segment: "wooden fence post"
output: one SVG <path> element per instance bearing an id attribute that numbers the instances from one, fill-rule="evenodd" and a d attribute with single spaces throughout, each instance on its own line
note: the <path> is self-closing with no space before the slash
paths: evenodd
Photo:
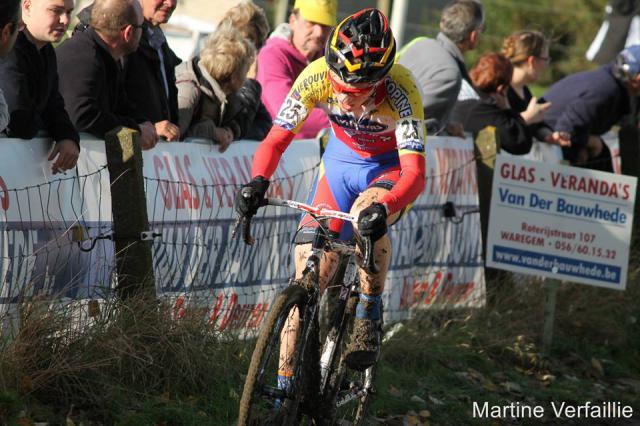
<path id="1" fill-rule="evenodd" d="M 497 152 L 498 152 L 498 142 L 496 138 L 496 129 L 492 125 L 479 132 L 474 142 L 474 152 L 476 159 L 478 194 L 480 212 L 481 232 L 484 257 L 486 261 L 487 238 L 491 200 L 493 176 Z"/>
<path id="2" fill-rule="evenodd" d="M 117 281 L 116 291 L 119 297 L 124 300 L 136 295 L 155 298 L 155 283 L 153 271 L 151 248 L 151 241 L 141 241 L 141 233 L 149 230 L 146 199 L 144 185 L 142 155 L 140 145 L 140 133 L 134 130 L 120 127 L 112 130 L 105 135 L 105 142 L 108 168 L 110 176 L 112 205 L 113 231 L 115 246 Z"/>

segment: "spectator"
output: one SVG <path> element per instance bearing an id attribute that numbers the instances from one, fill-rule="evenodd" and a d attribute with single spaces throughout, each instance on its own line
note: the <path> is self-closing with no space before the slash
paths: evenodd
<path id="1" fill-rule="evenodd" d="M 138 49 L 124 57 L 123 64 L 123 81 L 129 99 L 135 106 L 139 114 L 154 123 L 157 135 L 169 141 L 176 141 L 180 139 L 178 124 L 177 90 L 175 82 L 175 67 L 183 61 L 170 49 L 160 25 L 168 22 L 177 5 L 177 0 L 140 0 L 144 21 Z M 88 27 L 93 5 L 89 5 L 78 14 L 80 22 L 76 27 L 75 32 L 83 31 Z"/>
<path id="2" fill-rule="evenodd" d="M 465 128 L 475 134 L 489 126 L 495 126 L 496 134 L 500 148 L 512 154 L 519 155 L 528 153 L 532 145 L 532 136 L 531 131 L 518 112 L 510 109 L 506 94 L 510 84 L 513 72 L 513 67 L 511 63 L 505 56 L 495 53 L 491 53 L 481 56 L 477 63 L 471 70 L 469 74 L 475 88 L 481 92 L 481 100 L 474 105 L 471 109 L 467 120 L 464 124 Z"/>
<path id="3" fill-rule="evenodd" d="M 263 47 L 270 32 L 270 27 L 264 10 L 250 0 L 244 0 L 227 11 L 219 23 L 219 26 L 230 25 L 240 32 L 242 36 L 250 40 L 258 51 Z M 247 76 L 253 79 L 256 75 L 256 63 L 255 61 Z"/>
<path id="4" fill-rule="evenodd" d="M 258 54 L 258 62 L 257 79 L 263 87 L 262 100 L 273 119 L 276 117 L 283 102 L 297 77 L 310 62 L 324 55 L 324 44 L 330 30 L 336 23 L 337 0 L 296 0 L 294 7 L 289 16 L 288 23 L 278 26 Z M 326 112 L 316 107 L 306 121 L 296 138 L 314 138 L 320 130 L 328 128 L 329 124 Z"/>
<path id="5" fill-rule="evenodd" d="M 79 136 L 70 119 L 59 91 L 55 52 L 51 43 L 59 42 L 64 35 L 68 26 L 73 6 L 73 0 L 22 0 L 22 12 L 25 28 L 17 36 L 14 48 L 7 57 L 0 62 L 0 85 L 5 94 L 10 116 L 7 132 L 7 136 L 25 139 L 34 138 L 39 131 L 47 131 L 56 143 L 48 159 L 53 160 L 52 169 L 53 174 L 75 167 L 79 154 Z"/>
<path id="6" fill-rule="evenodd" d="M 555 132 L 544 120 L 545 111 L 551 107 L 550 102 L 541 102 L 533 96 L 527 85 L 536 82 L 550 61 L 549 50 L 549 42 L 539 31 L 524 30 L 515 32 L 503 41 L 502 54 L 510 60 L 513 66 L 513 76 L 507 92 L 507 98 L 512 109 L 520 113 L 526 124 L 530 126 L 533 134 L 539 140 L 552 144 L 563 146 L 570 145 L 569 135 L 565 133 Z"/>
<path id="7" fill-rule="evenodd" d="M 65 41 L 58 49 L 58 66 L 61 75 L 60 90 L 65 100 L 72 119 L 79 131 L 90 133 L 102 139 L 107 132 L 120 126 L 132 128 L 140 131 L 142 149 L 152 149 L 158 141 L 155 126 L 144 118 L 135 119 L 138 115 L 127 97 L 122 80 L 122 75 L 119 63 L 126 54 L 133 52 L 137 49 L 143 28 L 143 19 L 140 5 L 137 0 L 96 0 L 93 5 L 90 22 L 91 26 L 82 32 L 76 32 L 73 37 Z"/>
<path id="8" fill-rule="evenodd" d="M 421 37 L 412 41 L 400 52 L 398 62 L 411 70 L 423 92 L 423 106 L 428 133 L 437 133 L 445 130 L 452 135 L 463 137 L 463 129 L 452 115 L 457 100 L 470 97 L 478 99 L 471 85 L 464 61 L 464 53 L 475 48 L 484 27 L 484 11 L 481 3 L 474 0 L 457 0 L 451 2 L 443 9 L 440 21 L 440 31 L 435 39 Z M 462 81 L 467 81 L 467 88 L 461 97 Z M 463 115 L 461 109 L 458 115 Z"/>
<path id="9" fill-rule="evenodd" d="M 176 70 L 180 121 L 180 130 L 187 137 L 196 137 L 210 139 L 219 146 L 219 151 L 224 152 L 232 142 L 246 132 L 246 127 L 249 123 L 232 120 L 225 121 L 225 109 L 230 108 L 229 101 L 231 95 L 240 89 L 244 82 L 251 63 L 255 60 L 255 47 L 234 28 L 229 25 L 224 25 L 208 37 L 199 56 L 178 66 Z"/>
<path id="10" fill-rule="evenodd" d="M 262 87 L 255 79 L 256 73 L 256 63 L 255 59 L 247 75 L 247 79 L 239 91 L 231 94 L 228 107 L 225 112 L 226 120 L 234 120 L 245 124 L 246 131 L 241 134 L 239 138 L 254 140 L 261 140 L 265 138 L 272 126 L 272 120 L 270 115 L 261 99 Z M 250 0 L 246 0 L 229 9 L 219 24 L 222 27 L 230 25 L 253 43 L 257 53 L 264 44 L 269 32 L 269 25 L 264 10 Z"/>
<path id="11" fill-rule="evenodd" d="M 21 0 L 11 0 L 0 3 L 0 58 L 5 58 L 12 49 L 15 43 L 19 31 L 23 30 L 23 25 L 21 17 Z M 0 90 L 0 133 L 4 131 L 8 125 L 10 117 L 7 104 L 1 89 Z"/>
<path id="12" fill-rule="evenodd" d="M 615 62 L 600 66 L 599 68 L 570 75 L 552 85 L 543 97 L 553 104 L 546 114 L 546 120 L 555 130 L 567 132 L 571 135 L 571 148 L 564 148 L 565 156 L 572 164 L 609 172 L 613 171 L 610 151 L 600 136 L 607 132 L 625 116 L 632 112 L 632 103 L 640 93 L 640 45 L 634 45 L 623 50 L 617 57 Z"/>

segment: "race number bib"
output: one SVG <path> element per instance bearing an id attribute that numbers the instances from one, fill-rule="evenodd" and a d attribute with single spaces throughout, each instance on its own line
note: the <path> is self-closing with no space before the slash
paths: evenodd
<path id="1" fill-rule="evenodd" d="M 396 122 L 396 136 L 398 149 L 403 150 L 409 150 L 419 152 L 421 153 L 425 151 L 424 142 L 424 123 L 420 120 L 406 118 Z"/>
<path id="2" fill-rule="evenodd" d="M 299 124 L 307 115 L 307 110 L 303 103 L 289 96 L 288 96 L 281 107 L 277 116 L 273 123 L 287 130 L 291 131 L 296 128 Z"/>

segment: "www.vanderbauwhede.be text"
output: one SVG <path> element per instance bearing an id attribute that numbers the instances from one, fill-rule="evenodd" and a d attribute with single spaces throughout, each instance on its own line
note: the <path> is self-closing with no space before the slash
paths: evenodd
<path id="1" fill-rule="evenodd" d="M 473 418 L 499 419 L 528 418 L 537 418 L 550 417 L 570 419 L 597 419 L 630 418 L 633 416 L 634 412 L 633 408 L 616 401 L 595 403 L 588 401 L 579 405 L 571 404 L 564 402 L 550 402 L 547 406 L 543 405 L 529 405 L 518 402 L 513 402 L 506 405 L 492 405 L 487 402 L 477 402 L 473 401 L 472 414 Z"/>

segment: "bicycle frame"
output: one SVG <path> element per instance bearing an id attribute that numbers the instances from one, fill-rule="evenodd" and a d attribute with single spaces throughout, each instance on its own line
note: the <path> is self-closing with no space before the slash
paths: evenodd
<path id="1" fill-rule="evenodd" d="M 330 401 L 338 407 L 357 397 L 366 396 L 372 387 L 373 373 L 372 367 L 365 373 L 364 386 L 355 388 L 346 395 L 341 395 L 339 399 L 336 381 L 342 377 L 340 371 L 341 361 L 337 358 L 344 335 L 348 333 L 345 321 L 352 312 L 347 311 L 349 300 L 358 290 L 358 268 L 362 267 L 372 273 L 377 273 L 378 269 L 373 258 L 373 245 L 370 238 L 359 238 L 356 232 L 356 245 L 337 241 L 331 237 L 323 224 L 324 220 L 332 218 L 350 221 L 355 224 L 357 220 L 355 215 L 339 211 L 314 207 L 297 201 L 272 198 L 264 199 L 263 206 L 268 205 L 291 208 L 308 214 L 320 224 L 311 244 L 311 252 L 308 257 L 301 278 L 294 280 L 308 292 L 306 308 L 299 311 L 299 334 L 297 339 L 302 339 L 301 345 L 296 355 L 299 361 L 298 365 L 303 369 L 311 367 L 315 369 L 313 383 L 315 383 L 323 401 Z M 329 331 L 323 344 L 317 341 L 317 337 L 318 327 L 314 325 L 320 311 L 319 297 L 320 293 L 319 276 L 322 255 L 324 251 L 337 253 L 346 264 L 344 276 L 340 281 L 340 291 L 330 324 Z M 250 233 L 250 218 L 239 217 L 232 233 L 232 239 L 236 233 L 238 226 L 242 225 L 242 232 L 245 243 L 252 245 L 255 241 Z M 268 394 L 279 398 L 289 398 L 299 390 L 294 389 L 289 392 L 277 389 L 269 389 Z M 321 353 L 313 354 L 314 349 L 308 352 L 307 343 L 314 340 L 321 345 L 314 350 L 321 349 Z M 356 246 L 360 247 L 363 257 L 359 256 Z M 314 359 L 310 361 L 306 360 L 307 355 Z"/>

